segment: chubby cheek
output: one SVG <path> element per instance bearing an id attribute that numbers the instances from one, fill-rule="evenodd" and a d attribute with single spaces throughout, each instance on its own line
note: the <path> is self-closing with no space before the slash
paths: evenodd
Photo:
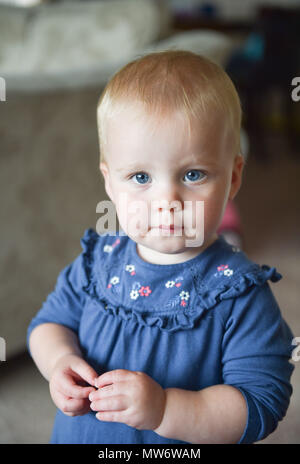
<path id="1" fill-rule="evenodd" d="M 207 189 L 203 189 L 197 199 L 193 197 L 193 218 L 194 226 L 203 228 L 206 237 L 216 231 L 221 222 L 226 205 L 228 195 L 226 182 L 222 178 L 222 182 L 216 182 L 210 185 Z M 200 200 L 201 204 L 201 209 L 199 205 L 197 210 L 196 203 Z M 200 222 L 199 217 L 201 217 L 201 225 Z M 196 219 L 196 225 L 195 222 L 195 217 Z"/>
<path id="2" fill-rule="evenodd" d="M 127 194 L 119 196 L 116 205 L 116 209 L 118 217 L 119 222 L 122 228 L 126 234 L 132 237 L 142 234 L 147 232 L 149 224 L 149 210 L 148 206 L 146 202 L 138 199 L 138 197 L 131 195 Z"/>

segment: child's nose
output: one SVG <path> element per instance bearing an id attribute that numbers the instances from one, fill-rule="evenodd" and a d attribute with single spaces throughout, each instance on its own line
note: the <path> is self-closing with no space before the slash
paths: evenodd
<path id="1" fill-rule="evenodd" d="M 161 188 L 157 193 L 155 200 L 157 203 L 157 207 L 158 211 L 167 210 L 171 212 L 175 212 L 178 208 L 182 208 L 183 204 L 181 196 L 178 187 L 175 185 L 169 183 Z"/>
<path id="2" fill-rule="evenodd" d="M 183 205 L 182 201 L 178 200 L 178 197 L 169 197 L 168 199 L 164 198 L 165 199 L 158 200 L 156 210 L 161 213 L 162 212 L 167 211 L 171 213 L 175 213 L 176 211 L 180 211 L 183 209 Z"/>

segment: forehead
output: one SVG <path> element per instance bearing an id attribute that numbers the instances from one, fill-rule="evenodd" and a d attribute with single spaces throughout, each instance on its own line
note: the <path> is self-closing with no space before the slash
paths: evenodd
<path id="1" fill-rule="evenodd" d="M 169 157 L 174 160 L 176 156 L 181 158 L 188 155 L 194 157 L 200 153 L 210 155 L 219 152 L 221 146 L 224 142 L 227 131 L 227 125 L 222 117 L 214 111 L 204 114 L 199 118 L 189 118 L 185 113 L 178 111 L 162 114 L 148 114 L 140 105 L 129 105 L 106 119 L 105 133 L 106 145 L 105 150 L 108 160 L 120 164 L 134 162 L 136 157 L 140 159 L 147 159 L 154 162 L 154 157 L 158 156 L 161 162 Z"/>

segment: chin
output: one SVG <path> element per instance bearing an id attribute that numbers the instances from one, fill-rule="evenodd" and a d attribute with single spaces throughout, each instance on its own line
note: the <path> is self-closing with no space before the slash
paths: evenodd
<path id="1" fill-rule="evenodd" d="M 139 243 L 151 249 L 160 253 L 167 254 L 178 254 L 186 251 L 185 241 L 185 237 L 177 237 L 173 236 L 167 237 L 163 236 L 161 237 L 151 237 L 148 239 L 142 239 Z"/>

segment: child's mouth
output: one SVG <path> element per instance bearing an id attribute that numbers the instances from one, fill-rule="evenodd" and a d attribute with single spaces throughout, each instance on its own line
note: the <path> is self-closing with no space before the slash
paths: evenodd
<path id="1" fill-rule="evenodd" d="M 159 229 L 168 231 L 172 232 L 171 231 L 183 230 L 183 227 L 182 226 L 168 225 L 159 225 Z"/>

